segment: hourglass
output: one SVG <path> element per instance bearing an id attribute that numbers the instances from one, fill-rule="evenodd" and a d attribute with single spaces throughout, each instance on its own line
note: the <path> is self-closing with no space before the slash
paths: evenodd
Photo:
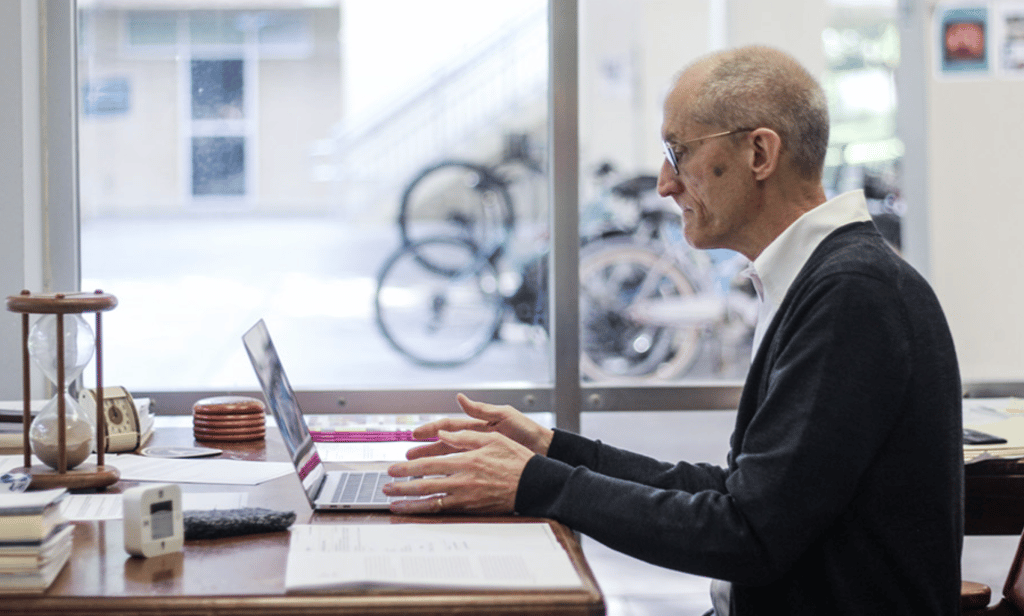
<path id="1" fill-rule="evenodd" d="M 115 483 L 119 478 L 118 469 L 104 465 L 105 439 L 104 413 L 98 413 L 93 417 L 87 416 L 73 396 L 68 393 L 68 385 L 77 379 L 92 357 L 95 345 L 97 390 L 97 408 L 103 409 L 101 312 L 113 309 L 118 303 L 114 296 L 97 291 L 93 293 L 60 293 L 49 295 L 33 295 L 27 290 L 18 295 L 7 297 L 7 310 L 22 314 L 24 407 L 24 469 L 17 469 L 32 476 L 30 488 L 101 488 Z M 34 360 L 49 380 L 55 384 L 56 393 L 39 412 L 35 419 L 31 418 L 30 358 Z M 95 334 L 81 314 L 86 312 L 95 312 Z M 97 454 L 96 465 L 83 463 L 95 446 Z M 29 314 L 42 314 L 30 330 Z M 32 465 L 32 452 L 48 466 Z"/>

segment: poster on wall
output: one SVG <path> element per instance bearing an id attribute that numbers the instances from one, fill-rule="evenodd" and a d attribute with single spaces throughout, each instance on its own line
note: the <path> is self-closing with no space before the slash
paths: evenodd
<path id="1" fill-rule="evenodd" d="M 941 5 L 936 12 L 936 36 L 938 44 L 938 64 L 940 76 L 947 77 L 961 76 L 968 77 L 981 77 L 990 74 L 989 39 L 990 34 L 989 11 L 987 6 L 970 5 L 964 6 Z"/>
<path id="2" fill-rule="evenodd" d="M 1024 78 L 1024 2 L 995 4 L 993 17 L 996 48 L 996 60 L 999 73 L 1004 76 Z"/>

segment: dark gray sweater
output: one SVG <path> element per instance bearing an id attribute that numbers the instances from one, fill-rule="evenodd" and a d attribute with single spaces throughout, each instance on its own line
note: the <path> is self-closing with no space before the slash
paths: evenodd
<path id="1" fill-rule="evenodd" d="M 753 361 L 742 394 L 726 469 L 708 464 L 668 464 L 558 430 L 546 457 L 534 456 L 525 467 L 516 496 L 516 511 L 526 515 L 551 517 L 611 547 L 654 564 L 733 582 L 732 610 L 737 616 L 775 614 L 886 615 L 899 614 L 959 614 L 963 479 L 961 391 L 954 346 L 938 300 L 924 279 L 887 247 L 871 223 L 854 223 L 836 230 L 818 246 L 789 289 Z"/>

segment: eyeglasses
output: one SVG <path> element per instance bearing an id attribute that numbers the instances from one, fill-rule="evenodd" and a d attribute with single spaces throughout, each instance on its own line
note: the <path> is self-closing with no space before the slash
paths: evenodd
<path id="1" fill-rule="evenodd" d="M 665 141 L 662 142 L 665 157 L 677 175 L 679 174 L 679 162 L 674 148 L 678 148 L 687 144 L 709 139 L 721 137 L 754 130 L 751 128 L 740 128 L 734 130 L 726 131 L 679 142 L 674 147 Z"/>

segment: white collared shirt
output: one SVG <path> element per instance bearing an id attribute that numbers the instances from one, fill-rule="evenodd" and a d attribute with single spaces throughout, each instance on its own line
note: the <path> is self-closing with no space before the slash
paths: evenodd
<path id="1" fill-rule="evenodd" d="M 808 211 L 795 221 L 764 249 L 751 265 L 751 274 L 760 302 L 752 354 L 756 354 L 766 329 L 777 311 L 789 288 L 813 252 L 826 237 L 838 228 L 851 223 L 872 220 L 862 190 L 856 190 L 839 195 Z"/>

